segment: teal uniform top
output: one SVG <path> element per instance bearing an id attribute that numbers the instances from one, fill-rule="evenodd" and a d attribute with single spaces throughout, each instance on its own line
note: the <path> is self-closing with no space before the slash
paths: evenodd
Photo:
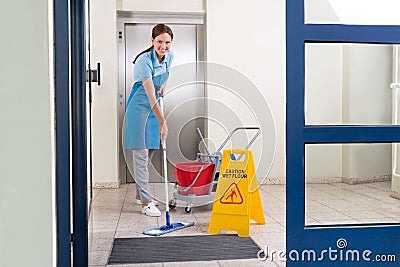
<path id="1" fill-rule="evenodd" d="M 159 149 L 160 143 L 160 136 L 158 132 L 159 124 L 151 109 L 150 104 L 142 83 L 142 79 L 151 79 L 154 85 L 155 92 L 154 93 L 156 96 L 157 92 L 167 79 L 169 75 L 169 70 L 173 57 L 173 52 L 169 51 L 165 56 L 162 62 L 158 61 L 157 55 L 153 47 L 152 50 L 141 55 L 140 55 L 136 61 L 134 71 L 134 82 L 131 93 L 128 99 L 126 109 L 125 137 L 124 148 L 127 149 Z"/>

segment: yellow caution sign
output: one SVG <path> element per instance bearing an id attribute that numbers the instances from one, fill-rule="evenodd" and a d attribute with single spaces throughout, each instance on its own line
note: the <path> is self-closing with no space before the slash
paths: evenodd
<path id="1" fill-rule="evenodd" d="M 261 198 L 255 171 L 253 156 L 251 150 L 235 149 L 228 149 L 223 152 L 222 160 L 219 178 L 208 231 L 209 234 L 217 234 L 222 230 L 232 230 L 237 232 L 239 237 L 248 237 L 250 234 L 250 219 L 253 219 L 256 223 L 265 224 L 265 219 L 262 207 Z"/>

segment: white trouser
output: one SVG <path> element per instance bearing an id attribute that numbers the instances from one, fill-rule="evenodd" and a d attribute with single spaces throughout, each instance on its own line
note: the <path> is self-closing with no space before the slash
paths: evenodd
<path id="1" fill-rule="evenodd" d="M 136 184 L 136 192 L 140 199 L 142 203 L 148 202 L 153 198 L 150 194 L 149 181 L 149 172 L 148 167 L 151 161 L 151 159 L 154 153 L 154 149 L 133 149 L 133 165 L 134 177 Z"/>

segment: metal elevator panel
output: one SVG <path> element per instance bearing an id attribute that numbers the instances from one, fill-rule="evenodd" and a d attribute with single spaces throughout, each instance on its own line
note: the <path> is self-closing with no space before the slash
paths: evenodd
<path id="1" fill-rule="evenodd" d="M 201 25 L 177 24 L 168 24 L 172 29 L 174 36 L 171 48 L 174 52 L 174 59 L 171 68 L 169 81 L 167 85 L 164 100 L 164 110 L 168 125 L 169 131 L 167 142 L 168 168 L 168 176 L 170 181 L 175 181 L 173 164 L 178 161 L 187 161 L 194 160 L 198 151 L 198 147 L 200 140 L 197 136 L 195 130 L 198 126 L 204 134 L 205 125 L 204 84 L 199 84 L 195 83 L 196 80 L 204 80 L 198 76 L 205 74 L 199 71 L 194 63 L 198 61 L 204 60 L 204 27 Z M 134 64 L 132 62 L 136 55 L 147 48 L 151 45 L 151 31 L 155 24 L 124 24 L 123 40 L 120 45 L 120 72 L 120 87 L 124 87 L 122 92 L 120 88 L 120 106 L 119 110 L 120 126 L 120 136 L 123 135 L 124 128 L 125 106 L 130 94 L 133 83 Z M 160 150 L 156 150 L 149 168 L 150 174 L 150 182 L 162 182 L 162 154 Z M 122 158 L 120 155 L 120 176 L 123 182 L 134 182 L 131 173 L 132 152 L 128 150 Z M 170 88 L 169 84 L 177 84 L 170 81 L 180 75 L 185 75 L 186 79 L 194 82 L 177 86 Z M 189 67 L 177 67 L 186 63 Z M 123 56 L 124 66 L 121 68 L 121 61 Z"/>

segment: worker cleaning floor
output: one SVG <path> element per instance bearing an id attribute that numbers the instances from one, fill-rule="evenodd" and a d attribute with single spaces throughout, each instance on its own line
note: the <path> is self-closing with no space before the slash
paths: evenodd
<path id="1" fill-rule="evenodd" d="M 89 225 L 90 257 L 92 267 L 117 266 L 188 266 L 188 261 L 183 262 L 178 258 L 173 262 L 141 263 L 117 265 L 107 265 L 115 238 L 151 238 L 155 240 L 162 238 L 192 236 L 208 236 L 207 232 L 211 213 L 212 205 L 194 206 L 190 214 L 184 211 L 185 203 L 170 211 L 173 218 L 178 221 L 194 221 L 194 226 L 165 234 L 161 237 L 153 237 L 142 234 L 144 229 L 165 225 L 165 216 L 151 217 L 142 214 L 140 205 L 135 204 L 135 184 L 124 184 L 118 189 L 93 189 L 93 202 Z M 379 222 L 394 223 L 400 222 L 400 211 L 399 200 L 390 197 L 390 182 L 382 182 L 352 185 L 341 183 L 317 184 L 306 184 L 306 225 L 326 225 L 339 223 L 346 224 L 375 223 Z M 251 222 L 250 227 L 250 237 L 260 248 L 278 251 L 285 250 L 285 185 L 268 185 L 261 186 L 260 192 L 266 221 L 264 225 Z M 275 258 L 273 262 L 269 259 L 263 261 L 257 258 L 252 259 L 216 260 L 191 261 L 189 266 L 285 266 L 285 263 Z M 164 197 L 164 185 L 160 183 L 152 183 L 153 191 L 156 197 L 161 202 Z M 221 231 L 219 235 L 229 236 L 236 233 L 232 231 Z M 178 246 L 173 248 L 182 254 L 186 249 Z M 159 208 L 165 214 L 165 207 L 160 203 Z M 173 186 L 171 185 L 169 192 L 173 193 Z"/>

